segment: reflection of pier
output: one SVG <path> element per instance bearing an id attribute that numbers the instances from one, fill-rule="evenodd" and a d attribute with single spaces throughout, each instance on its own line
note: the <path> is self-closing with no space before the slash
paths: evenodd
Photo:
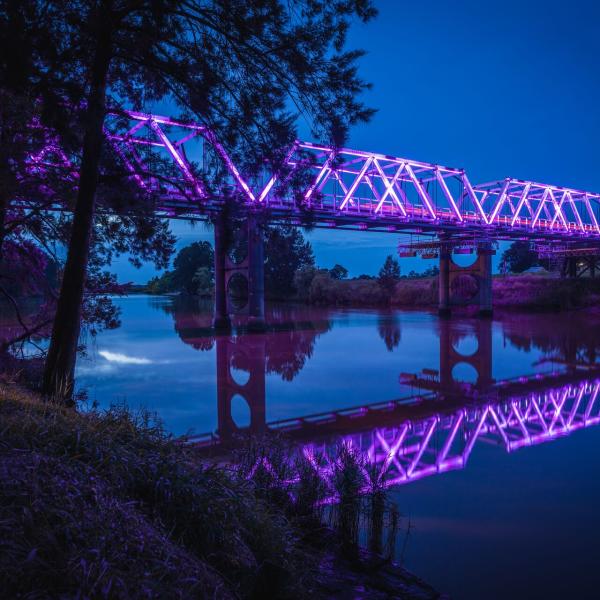
<path id="1" fill-rule="evenodd" d="M 312 353 L 316 338 L 330 328 L 326 312 L 318 312 L 318 318 L 291 310 L 267 313 L 267 331 L 255 334 L 239 328 L 233 336 L 213 336 L 206 317 L 176 317 L 176 329 L 186 342 L 201 350 L 216 348 L 218 419 L 217 432 L 189 439 L 203 454 L 225 457 L 243 440 L 243 434 L 273 432 L 284 434 L 307 458 L 322 454 L 323 460 L 314 461 L 323 477 L 328 475 L 338 444 L 351 445 L 379 469 L 381 480 L 387 485 L 404 483 L 465 466 L 474 447 L 480 442 L 493 443 L 510 452 L 522 447 L 539 444 L 600 423 L 600 365 L 596 364 L 597 341 L 593 332 L 579 331 L 576 321 L 545 330 L 538 325 L 535 317 L 522 317 L 502 325 L 504 337 L 513 345 L 528 350 L 534 346 L 543 351 L 543 357 L 538 364 L 549 362 L 560 369 L 506 380 L 495 380 L 492 375 L 492 322 L 488 320 L 439 321 L 439 368 L 434 364 L 415 374 L 402 374 L 400 381 L 417 389 L 418 393 L 399 399 L 270 422 L 266 421 L 266 376 L 274 372 L 289 382 L 298 374 Z M 401 322 L 394 314 L 381 313 L 377 325 L 378 332 L 388 350 L 394 350 L 401 341 Z M 232 404 L 239 401 L 249 406 L 249 423 L 236 423 Z M 464 381 L 455 367 L 468 364 L 475 373 L 470 381 Z"/>
<path id="2" fill-rule="evenodd" d="M 492 375 L 492 320 L 473 320 L 469 322 L 458 322 L 441 319 L 439 323 L 439 370 L 424 368 L 420 374 L 412 374 L 402 373 L 400 377 L 401 382 L 412 387 L 436 392 L 446 395 L 457 393 L 463 395 L 480 391 L 488 391 L 493 382 Z M 456 377 L 455 367 L 462 364 L 470 366 L 476 375 L 474 382 L 465 382 Z M 458 347 L 460 340 L 471 337 L 476 343 L 476 349 L 470 353 L 461 352 Z"/>
<path id="3" fill-rule="evenodd" d="M 266 426 L 265 409 L 265 373 L 266 369 L 265 352 L 265 335 L 247 335 L 240 338 L 221 337 L 217 339 L 217 376 L 218 432 L 221 439 L 229 439 L 233 433 L 239 431 L 239 427 L 232 417 L 232 401 L 237 395 L 247 403 L 250 410 L 250 422 L 249 426 L 252 431 L 258 433 L 264 430 Z M 236 380 L 232 372 L 232 368 L 247 375 L 246 381 Z"/>

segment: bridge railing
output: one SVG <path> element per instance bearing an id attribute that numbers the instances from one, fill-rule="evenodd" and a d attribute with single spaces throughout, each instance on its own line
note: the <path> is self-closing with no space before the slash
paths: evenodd
<path id="1" fill-rule="evenodd" d="M 488 224 L 508 228 L 519 228 L 531 231 L 554 232 L 570 235 L 595 236 L 600 234 L 599 218 L 600 204 L 600 195 L 573 189 L 527 181 L 512 179 L 475 186 L 475 190 L 481 196 L 481 203 L 488 215 Z"/>

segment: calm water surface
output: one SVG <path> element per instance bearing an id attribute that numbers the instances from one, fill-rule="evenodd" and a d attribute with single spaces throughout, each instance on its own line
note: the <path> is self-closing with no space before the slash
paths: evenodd
<path id="1" fill-rule="evenodd" d="M 429 312 L 326 309 L 284 306 L 268 308 L 268 333 L 213 337 L 210 333 L 210 307 L 165 297 L 134 296 L 116 300 L 122 311 L 122 327 L 99 335 L 77 369 L 78 384 L 101 406 L 123 401 L 133 407 L 143 406 L 157 412 L 169 430 L 179 435 L 191 431 L 227 439 L 239 426 L 258 430 L 271 426 L 290 429 L 305 453 L 326 449 L 343 439 L 387 466 L 391 494 L 412 529 L 403 556 L 406 567 L 455 599 L 600 598 L 599 550 L 600 518 L 600 397 L 596 400 L 600 378 L 596 354 L 600 349 L 600 321 L 580 314 L 544 315 L 512 314 L 492 321 L 456 318 L 444 322 Z"/>

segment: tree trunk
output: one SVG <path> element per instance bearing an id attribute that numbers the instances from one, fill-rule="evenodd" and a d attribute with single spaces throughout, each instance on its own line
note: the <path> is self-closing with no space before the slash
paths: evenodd
<path id="1" fill-rule="evenodd" d="M 67 258 L 43 377 L 42 392 L 44 396 L 68 401 L 72 397 L 74 382 L 74 372 L 80 329 L 81 313 L 93 224 L 95 198 L 103 139 L 103 126 L 105 114 L 107 76 L 111 58 L 111 46 L 110 1 L 103 4 L 99 17 L 103 22 L 99 28 L 94 59 L 92 64 L 90 89 L 87 100 L 86 121 L 78 191 Z"/>
<path id="2" fill-rule="evenodd" d="M 0 190 L 0 263 L 1 265 L 3 254 L 3 247 L 5 235 L 5 224 L 8 205 L 7 197 L 3 190 Z"/>

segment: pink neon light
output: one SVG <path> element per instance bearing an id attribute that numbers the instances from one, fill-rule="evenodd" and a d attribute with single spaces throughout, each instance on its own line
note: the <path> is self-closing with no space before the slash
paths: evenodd
<path id="1" fill-rule="evenodd" d="M 315 174 L 312 182 L 302 194 L 309 202 L 317 190 L 321 193 L 316 216 L 318 224 L 330 222 L 332 217 L 345 219 L 338 225 L 359 227 L 361 223 L 369 222 L 369 229 L 390 231 L 404 229 L 414 232 L 424 227 L 439 229 L 459 223 L 473 231 L 482 227 L 493 227 L 501 234 L 515 235 L 510 227 L 527 227 L 529 237 L 537 232 L 549 238 L 572 237 L 574 232 L 600 240 L 600 224 L 595 213 L 600 205 L 600 194 L 514 179 L 473 186 L 464 170 L 377 153 L 298 141 L 290 149 L 286 158 L 287 166 L 308 168 Z M 141 187 L 153 185 L 152 163 L 146 166 L 134 150 L 135 145 L 144 145 L 150 150 L 164 148 L 202 201 L 201 207 L 182 194 L 178 180 L 160 186 L 163 213 L 171 214 L 188 206 L 191 213 L 202 208 L 218 210 L 227 188 L 236 187 L 242 191 L 249 205 L 257 202 L 280 217 L 295 218 L 299 209 L 292 194 L 282 197 L 271 193 L 278 175 L 267 173 L 265 186 L 255 193 L 253 183 L 243 176 L 211 129 L 201 124 L 181 122 L 164 116 L 130 111 L 120 113 L 108 137 L 122 157 L 133 178 Z M 212 147 L 226 168 L 228 179 L 220 190 L 208 196 L 202 171 L 195 175 L 188 163 L 184 146 L 198 136 Z M 463 183 L 464 197 L 455 197 L 447 184 L 452 178 Z M 30 161 L 38 168 L 56 168 L 57 164 L 45 164 L 41 155 Z M 153 140 L 138 134 L 145 127 L 149 127 L 157 134 Z M 314 161 L 307 163 L 301 156 L 312 153 Z M 183 131 L 183 135 L 173 136 L 171 130 Z M 473 208 L 462 204 L 466 196 Z M 123 117 L 131 122 L 123 127 Z M 524 206 L 530 215 L 522 216 Z M 436 190 L 436 205 L 431 201 Z M 340 159 L 332 170 L 334 158 Z M 416 195 L 419 203 L 409 201 Z"/>
<path id="2" fill-rule="evenodd" d="M 525 447 L 547 442 L 581 429 L 600 424 L 600 406 L 597 399 L 600 391 L 600 379 L 534 393 L 522 397 L 480 407 L 469 407 L 381 429 L 342 436 L 319 444 L 312 443 L 302 447 L 300 451 L 310 460 L 315 470 L 330 490 L 335 456 L 335 448 L 342 444 L 358 450 L 377 471 L 376 476 L 385 487 L 405 484 L 430 476 L 465 467 L 476 444 L 479 440 L 499 445 L 509 452 Z M 323 502 L 336 502 L 334 493 Z M 319 462 L 314 459 L 317 454 L 322 458 Z"/>

